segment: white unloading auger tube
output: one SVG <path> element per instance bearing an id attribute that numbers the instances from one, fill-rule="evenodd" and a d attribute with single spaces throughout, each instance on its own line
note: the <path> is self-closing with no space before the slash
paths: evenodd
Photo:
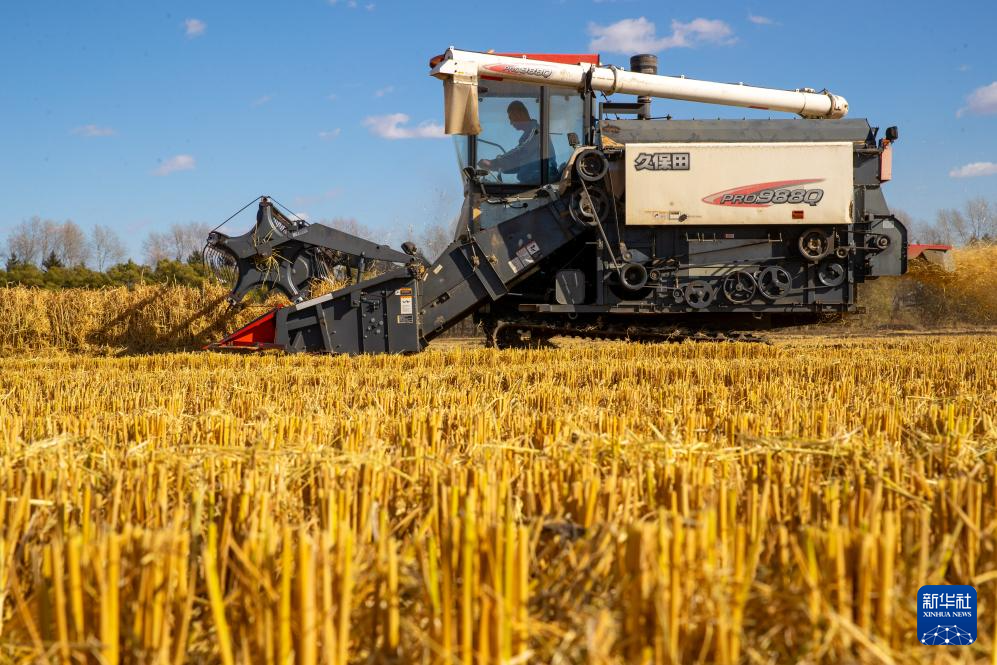
<path id="1" fill-rule="evenodd" d="M 848 104 L 845 98 L 827 91 L 817 92 L 809 90 L 782 90 L 633 72 L 610 66 L 594 66 L 586 63 L 566 64 L 458 50 L 451 47 L 433 68 L 431 75 L 443 80 L 447 86 L 448 133 L 477 133 L 450 131 L 449 112 L 458 110 L 452 105 L 465 101 L 475 106 L 472 115 L 477 116 L 476 100 L 467 99 L 470 86 L 475 86 L 479 78 L 498 78 L 583 90 L 588 77 L 592 89 L 606 94 L 619 93 L 794 113 L 806 118 L 838 119 L 847 116 Z M 472 109 L 464 107 L 465 118 Z"/>

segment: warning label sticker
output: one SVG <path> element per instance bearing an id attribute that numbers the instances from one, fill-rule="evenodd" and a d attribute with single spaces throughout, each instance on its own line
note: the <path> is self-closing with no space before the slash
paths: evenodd
<path id="1" fill-rule="evenodd" d="M 513 272 L 517 273 L 535 263 L 535 258 L 540 252 L 539 246 L 534 240 L 524 246 L 518 249 L 514 257 L 508 263 Z"/>
<path id="2" fill-rule="evenodd" d="M 397 315 L 397 324 L 410 324 L 414 323 L 414 315 L 408 314 L 410 315 Z"/>
<path id="3" fill-rule="evenodd" d="M 531 265 L 534 261 L 532 256 L 526 247 L 524 247 L 517 251 L 516 257 L 523 265 L 525 267 Z"/>
<path id="4" fill-rule="evenodd" d="M 400 301 L 400 313 L 404 315 L 411 314 L 413 313 L 413 296 L 409 295 L 405 296 L 401 296 Z"/>

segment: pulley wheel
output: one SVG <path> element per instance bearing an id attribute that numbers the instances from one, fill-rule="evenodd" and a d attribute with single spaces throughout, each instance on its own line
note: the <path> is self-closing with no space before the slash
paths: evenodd
<path id="1" fill-rule="evenodd" d="M 585 197 L 585 190 L 579 189 L 572 194 L 569 203 L 570 214 L 576 221 L 586 224 L 590 224 L 605 219 L 609 210 L 609 198 L 603 189 L 589 187 L 587 191 L 589 196 Z"/>
<path id="2" fill-rule="evenodd" d="M 629 290 L 633 291 L 637 291 L 643 288 L 647 283 L 648 277 L 648 273 L 646 269 L 642 264 L 636 263 L 629 263 L 620 268 L 620 280 L 622 285 Z"/>
<path id="3" fill-rule="evenodd" d="M 582 151 L 575 159 L 575 169 L 581 179 L 590 182 L 597 182 L 602 180 L 605 176 L 608 170 L 608 161 L 604 154 L 598 150 L 590 148 Z"/>
<path id="4" fill-rule="evenodd" d="M 847 274 L 845 266 L 841 263 L 837 261 L 826 261 L 819 266 L 817 274 L 818 280 L 824 285 L 828 287 L 836 287 L 841 285 L 845 280 Z"/>
<path id="5" fill-rule="evenodd" d="M 757 290 L 757 285 L 754 277 L 750 272 L 743 270 L 739 270 L 726 276 L 722 284 L 722 291 L 729 302 L 739 305 L 749 303 L 755 295 Z"/>
<path id="6" fill-rule="evenodd" d="M 785 269 L 779 266 L 769 266 L 759 273 L 757 279 L 758 290 L 768 299 L 774 300 L 788 293 L 792 284 L 792 277 Z"/>
<path id="7" fill-rule="evenodd" d="M 686 303 L 691 307 L 698 309 L 702 309 L 707 307 L 713 302 L 715 294 L 714 288 L 704 281 L 700 280 L 696 280 L 687 285 L 684 290 L 684 295 Z"/>
<path id="8" fill-rule="evenodd" d="M 809 261 L 814 262 L 819 261 L 828 255 L 833 249 L 833 243 L 831 238 L 823 229 L 813 228 L 804 231 L 800 236 L 798 240 L 798 248 L 802 256 Z"/>

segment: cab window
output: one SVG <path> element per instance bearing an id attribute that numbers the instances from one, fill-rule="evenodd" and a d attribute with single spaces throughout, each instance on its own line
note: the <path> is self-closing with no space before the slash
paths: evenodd
<path id="1" fill-rule="evenodd" d="M 479 114 L 481 133 L 473 137 L 455 136 L 460 168 L 471 165 L 488 172 L 481 181 L 494 186 L 535 187 L 560 180 L 565 166 L 573 151 L 572 140 L 584 138 L 585 122 L 585 101 L 582 95 L 573 91 L 547 90 L 542 86 L 503 81 L 481 80 L 479 84 Z"/>
<path id="2" fill-rule="evenodd" d="M 489 172 L 486 182 L 537 186 L 541 184 L 542 147 L 541 124 L 541 86 L 504 82 L 482 81 L 479 85 L 479 115 L 482 131 L 475 139 L 477 166 Z"/>
<path id="3" fill-rule="evenodd" d="M 584 137 L 585 109 L 584 98 L 580 93 L 555 89 L 551 89 L 548 106 L 549 110 L 550 154 L 550 166 L 553 177 L 551 181 L 559 180 L 563 174 L 567 161 L 573 153 L 572 138 L 577 141 Z"/>

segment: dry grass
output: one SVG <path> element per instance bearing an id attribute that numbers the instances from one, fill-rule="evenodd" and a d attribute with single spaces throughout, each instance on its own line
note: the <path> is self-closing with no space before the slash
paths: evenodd
<path id="1" fill-rule="evenodd" d="M 99 352 L 192 349 L 217 339 L 220 334 L 264 311 L 259 307 L 247 309 L 237 314 L 229 311 L 224 299 L 228 291 L 221 287 L 202 289 L 179 286 L 148 286 L 130 288 L 45 290 L 14 287 L 0 290 L 0 352 L 19 352 L 27 350 L 60 349 L 72 352 Z"/>
<path id="2" fill-rule="evenodd" d="M 909 273 L 901 278 L 881 278 L 861 286 L 860 300 L 866 311 L 865 316 L 851 318 L 850 323 L 855 326 L 886 326 L 897 325 L 921 327 L 991 326 L 997 324 L 997 245 L 978 245 L 953 250 L 956 271 L 952 273 L 945 272 L 936 266 L 917 261 L 911 264 Z"/>
<path id="3" fill-rule="evenodd" d="M 997 324 L 997 245 L 982 245 L 954 250 L 956 273 L 947 273 L 935 268 L 926 268 L 916 271 L 913 277 L 924 286 L 930 303 L 929 314 L 933 321 L 953 320 L 986 325 Z"/>
<path id="4" fill-rule="evenodd" d="M 794 662 L 993 662 L 997 577 L 997 363 L 997 337 L 952 337 L 882 341 L 795 341 L 788 345 L 637 345 L 610 343 L 540 351 L 449 350 L 408 357 L 341 358 L 183 354 L 123 358 L 45 357 L 0 360 L 0 661 L 222 663 L 470 662 L 717 663 Z M 980 636 L 971 647 L 921 647 L 915 635 L 915 594 L 920 584 L 975 583 L 980 599 Z"/>
<path id="5" fill-rule="evenodd" d="M 76 353 L 100 353 L 194 350 L 217 340 L 274 307 L 288 303 L 278 295 L 271 296 L 265 304 L 244 303 L 237 309 L 230 309 L 226 301 L 228 290 L 220 285 L 201 288 L 167 285 L 143 285 L 130 288 L 48 290 L 18 287 L 0 289 L 0 354 L 13 354 L 35 350 L 61 350 Z M 331 291 L 337 284 L 323 281 L 313 288 L 315 296 Z"/>

